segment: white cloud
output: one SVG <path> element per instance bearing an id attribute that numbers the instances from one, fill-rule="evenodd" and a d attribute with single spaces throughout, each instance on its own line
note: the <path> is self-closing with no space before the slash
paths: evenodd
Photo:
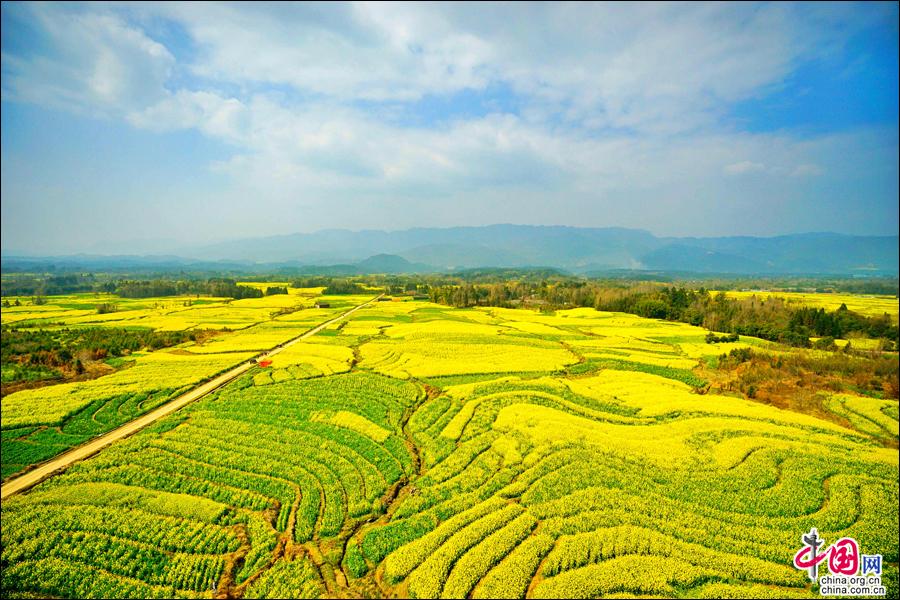
<path id="1" fill-rule="evenodd" d="M 187 31 L 195 48 L 189 67 L 192 73 L 210 82 L 241 86 L 276 85 L 338 101 L 407 101 L 500 85 L 508 86 L 521 96 L 529 114 L 548 116 L 589 128 L 622 128 L 667 134 L 715 125 L 728 103 L 754 96 L 780 84 L 801 58 L 827 53 L 862 26 L 864 19 L 848 7 L 800 9 L 792 5 L 700 4 L 490 4 L 472 5 L 383 3 L 258 5 L 174 3 L 135 6 L 136 11 L 173 20 Z"/>
<path id="2" fill-rule="evenodd" d="M 216 171 L 230 175 L 235 183 L 274 195 L 319 194 L 336 198 L 359 194 L 414 194 L 424 200 L 460 191 L 479 193 L 492 189 L 540 189 L 563 196 L 569 192 L 601 194 L 650 189 L 663 195 L 676 185 L 692 189 L 723 174 L 731 176 L 759 172 L 790 174 L 800 165 L 831 160 L 836 138 L 797 141 L 784 134 L 710 133 L 674 138 L 620 134 L 596 137 L 572 129 L 559 130 L 515 116 L 495 114 L 476 119 L 460 120 L 437 128 L 396 126 L 360 109 L 338 108 L 328 103 L 308 104 L 298 109 L 261 93 L 244 102 L 212 95 L 177 94 L 131 119 L 135 124 L 169 128 L 194 127 L 212 137 L 239 146 L 239 154 L 216 165 Z"/>
<path id="3" fill-rule="evenodd" d="M 135 110 L 160 102 L 175 61 L 169 51 L 122 17 L 131 14 L 133 24 L 162 19 L 175 23 L 188 34 L 192 48 L 190 61 L 178 66 L 194 76 L 192 91 L 239 87 L 240 94 L 253 94 L 259 86 L 284 86 L 301 95 L 344 103 L 355 101 L 409 101 L 502 85 L 516 91 L 527 115 L 594 129 L 626 129 L 660 135 L 714 127 L 729 104 L 778 86 L 801 58 L 828 53 L 865 23 L 866 13 L 846 6 L 803 8 L 782 4 L 487 4 L 477 5 L 376 3 L 327 4 L 307 3 L 245 4 L 154 3 L 121 7 L 34 5 L 25 7 L 54 42 L 55 51 L 32 57 L 3 56 L 13 74 L 8 88 L 18 96 L 44 103 L 90 105 L 99 110 L 126 106 Z"/>
<path id="4" fill-rule="evenodd" d="M 815 177 L 824 174 L 824 170 L 816 164 L 800 164 L 791 173 L 792 176 L 799 177 Z"/>
<path id="5" fill-rule="evenodd" d="M 465 31 L 452 31 L 449 26 L 410 6 L 392 6 L 388 4 L 337 4 L 293 3 L 258 5 L 177 3 L 143 6 L 144 10 L 173 19 L 187 29 L 198 50 L 190 69 L 197 75 L 210 80 L 257 84 L 287 85 L 301 91 L 327 95 L 338 99 L 393 100 L 413 100 L 429 93 L 450 93 L 465 89 L 481 89 L 489 82 L 487 67 L 490 44 Z"/>
<path id="6" fill-rule="evenodd" d="M 3 55 L 3 97 L 126 119 L 133 127 L 156 132 L 192 129 L 226 145 L 231 155 L 210 166 L 230 186 L 239 207 L 247 197 L 262 198 L 283 208 L 269 225 L 279 232 L 297 228 L 296 205 L 320 207 L 303 213 L 303 227 L 461 224 L 461 220 L 508 221 L 511 215 L 529 215 L 536 220 L 599 226 L 598 215 L 610 215 L 607 224 L 654 228 L 662 233 L 692 213 L 712 214 L 720 206 L 756 208 L 761 197 L 784 206 L 836 172 L 862 174 L 862 159 L 843 160 L 841 146 L 865 149 L 865 135 L 795 138 L 788 133 L 743 133 L 724 117 L 732 103 L 769 93 L 809 56 L 831 53 L 866 20 L 846 6 L 770 4 L 367 4 L 153 4 L 139 5 L 13 5 L 51 40 L 49 47 Z M 500 88 L 494 113 L 463 117 L 440 108 L 454 105 L 456 93 Z M 408 125 L 405 113 L 422 107 L 434 102 L 438 116 Z M 161 20 L 186 37 L 178 45 L 152 27 Z M 504 114 L 502 96 L 509 96 L 520 109 Z M 199 200 L 212 208 L 227 201 L 218 196 Z M 768 177 L 738 176 L 764 172 Z"/>
<path id="7" fill-rule="evenodd" d="M 724 172 L 730 175 L 739 175 L 748 173 L 764 171 L 765 169 L 765 165 L 761 163 L 744 160 L 739 162 L 730 164 L 724 167 Z"/>
<path id="8" fill-rule="evenodd" d="M 126 118 L 134 126 L 159 132 L 183 129 L 196 128 L 210 136 L 234 144 L 242 144 L 247 142 L 248 108 L 237 98 L 226 98 L 215 93 L 199 91 L 195 92 L 181 90 L 173 94 L 168 94 L 156 104 L 137 111 L 131 111 Z"/>
<path id="9" fill-rule="evenodd" d="M 151 39 L 139 29 L 110 14 L 73 10 L 55 5 L 25 4 L 16 7 L 38 26 L 49 41 L 50 50 L 47 54 L 24 57 L 8 53 L 3 54 L 3 94 L 5 98 L 98 115 L 121 115 L 124 111 L 153 104 L 165 93 L 164 85 L 175 63 L 173 55 L 162 45 Z"/>

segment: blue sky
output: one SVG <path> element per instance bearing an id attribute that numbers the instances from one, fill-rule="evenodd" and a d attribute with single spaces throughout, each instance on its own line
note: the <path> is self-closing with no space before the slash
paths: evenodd
<path id="1" fill-rule="evenodd" d="M 665 236 L 768 235 L 813 231 L 896 235 L 898 231 L 898 3 L 584 4 L 54 4 L 2 3 L 2 246 L 4 253 L 167 252 L 220 240 L 332 228 L 372 229 L 512 223 L 634 227 Z"/>

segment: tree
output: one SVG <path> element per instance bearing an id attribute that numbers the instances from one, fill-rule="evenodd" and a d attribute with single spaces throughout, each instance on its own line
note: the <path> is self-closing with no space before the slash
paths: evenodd
<path id="1" fill-rule="evenodd" d="M 837 350 L 834 338 L 830 336 L 826 336 L 819 339 L 813 344 L 813 348 L 821 350 Z"/>
<path id="2" fill-rule="evenodd" d="M 668 317 L 668 306 L 664 301 L 656 299 L 646 299 L 640 301 L 635 307 L 635 312 L 642 317 L 660 319 L 664 319 Z"/>

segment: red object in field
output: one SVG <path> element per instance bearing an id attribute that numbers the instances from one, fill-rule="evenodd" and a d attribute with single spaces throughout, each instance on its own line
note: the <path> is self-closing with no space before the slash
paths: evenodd
<path id="1" fill-rule="evenodd" d="M 271 359 L 266 359 L 262 360 L 258 360 L 258 365 L 261 367 L 268 367 L 271 365 L 272 361 Z"/>

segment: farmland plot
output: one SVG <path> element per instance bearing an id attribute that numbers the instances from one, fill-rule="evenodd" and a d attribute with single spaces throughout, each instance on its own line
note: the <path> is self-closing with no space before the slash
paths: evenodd
<path id="1" fill-rule="evenodd" d="M 49 298 L 47 305 L 3 309 L 4 319 L 10 310 L 12 317 L 23 316 L 16 324 L 46 325 L 46 320 L 35 321 L 33 316 L 53 314 L 52 319 L 60 319 L 60 326 L 120 327 L 124 325 L 162 330 L 200 328 L 239 327 L 234 331 L 226 331 L 203 343 L 186 343 L 177 348 L 144 353 L 140 352 L 123 357 L 119 370 L 96 379 L 65 383 L 13 392 L 2 399 L 2 477 L 5 478 L 143 414 L 196 385 L 264 351 L 296 337 L 321 322 L 341 312 L 349 301 L 368 298 L 335 298 L 335 308 L 313 309 L 318 289 L 292 289 L 290 294 L 225 302 L 220 299 L 205 299 L 186 308 L 184 298 L 118 299 L 127 309 L 100 316 L 95 310 L 86 315 L 80 307 L 97 300 L 90 294 Z M 336 367 L 327 373 L 347 370 Z M 108 294 L 102 300 L 109 302 Z"/>
<path id="2" fill-rule="evenodd" d="M 829 399 L 834 421 L 709 392 L 695 368 L 711 352 L 704 347 L 705 329 L 584 309 L 545 314 L 501 309 L 451 309 L 421 302 L 390 302 L 361 308 L 347 323 L 328 328 L 217 393 L 3 505 L 3 588 L 17 593 L 65 596 L 282 596 L 543 597 L 652 596 L 675 597 L 817 597 L 806 573 L 791 565 L 801 535 L 815 526 L 829 545 L 844 535 L 858 540 L 862 552 L 883 555 L 888 594 L 897 595 L 898 525 L 897 401 L 840 394 Z M 756 339 L 742 339 L 734 347 L 768 348 Z M 43 514 L 50 526 L 36 527 Z"/>
<path id="3" fill-rule="evenodd" d="M 13 566 L 3 571 L 3 588 L 51 595 L 97 597 L 122 596 L 159 597 L 208 595 L 226 579 L 243 590 L 252 576 L 270 563 L 288 542 L 299 544 L 333 537 L 374 511 L 384 510 L 380 500 L 389 487 L 412 471 L 412 459 L 398 433 L 402 414 L 422 393 L 418 386 L 364 373 L 257 387 L 245 377 L 213 399 L 206 399 L 25 494 L 3 502 L 3 559 Z M 360 422 L 387 434 L 376 441 L 359 427 Z M 284 574 L 267 584 L 256 583 L 256 589 L 279 590 Z M 230 573 L 239 558 L 243 566 Z"/>

